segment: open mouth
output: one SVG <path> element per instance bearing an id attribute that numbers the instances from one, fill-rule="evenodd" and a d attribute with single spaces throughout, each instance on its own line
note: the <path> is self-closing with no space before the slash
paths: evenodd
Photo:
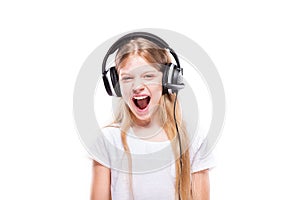
<path id="1" fill-rule="evenodd" d="M 150 101 L 150 97 L 148 96 L 135 96 L 137 97 L 133 97 L 133 101 L 136 106 L 137 107 L 141 110 L 144 110 L 148 105 Z"/>

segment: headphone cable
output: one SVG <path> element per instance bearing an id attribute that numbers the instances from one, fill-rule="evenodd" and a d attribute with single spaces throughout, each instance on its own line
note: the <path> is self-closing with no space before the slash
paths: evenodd
<path id="1" fill-rule="evenodd" d="M 181 180 L 182 170 L 182 153 L 181 140 L 178 127 L 176 116 L 176 107 L 177 101 L 178 91 L 176 91 L 175 94 L 175 98 L 173 110 L 174 119 L 177 133 L 178 140 L 180 153 L 180 170 L 179 179 L 178 190 L 179 200 L 181 200 L 180 191 Z"/>

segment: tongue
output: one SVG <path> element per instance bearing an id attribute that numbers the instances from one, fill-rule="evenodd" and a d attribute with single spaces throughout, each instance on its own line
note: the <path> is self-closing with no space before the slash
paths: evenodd
<path id="1" fill-rule="evenodd" d="M 144 98 L 146 99 L 137 100 L 137 106 L 141 109 L 143 109 L 147 107 L 148 103 L 148 98 Z"/>

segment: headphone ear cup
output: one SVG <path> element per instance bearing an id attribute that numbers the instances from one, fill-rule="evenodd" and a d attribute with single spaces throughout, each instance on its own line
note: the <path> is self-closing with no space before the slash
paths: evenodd
<path id="1" fill-rule="evenodd" d="M 114 95 L 112 93 L 111 87 L 109 81 L 107 77 L 107 71 L 105 71 L 105 74 L 104 72 L 102 77 L 106 91 L 107 92 L 109 96 L 110 96 Z"/>
<path id="2" fill-rule="evenodd" d="M 167 94 L 168 92 L 168 88 L 166 86 L 168 82 L 168 77 L 169 71 L 170 69 L 168 64 L 167 64 L 163 66 L 164 70 L 163 70 L 162 85 L 162 94 Z"/>
<path id="3" fill-rule="evenodd" d="M 178 85 L 184 84 L 183 83 L 183 81 L 182 68 L 180 68 L 176 66 L 174 68 L 172 79 L 172 83 Z"/>
<path id="4" fill-rule="evenodd" d="M 111 67 L 110 69 L 110 73 L 111 81 L 113 89 L 115 92 L 116 96 L 120 97 L 122 96 L 121 94 L 119 82 L 119 79 L 117 71 L 115 67 Z"/>
<path id="5" fill-rule="evenodd" d="M 180 68 L 174 64 L 172 63 L 168 63 L 170 64 L 166 64 L 165 67 L 163 74 L 163 78 L 162 82 L 163 88 L 163 94 L 169 93 L 170 94 L 177 92 L 178 92 L 178 90 L 183 88 L 184 87 L 182 71 L 182 68 Z"/>

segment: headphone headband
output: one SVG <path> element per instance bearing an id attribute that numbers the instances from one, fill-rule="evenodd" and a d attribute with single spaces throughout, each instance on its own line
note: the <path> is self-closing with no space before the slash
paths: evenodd
<path id="1" fill-rule="evenodd" d="M 169 49 L 176 62 L 178 67 L 180 67 L 179 59 L 178 58 L 175 52 L 169 46 L 164 40 L 157 36 L 153 34 L 146 32 L 133 32 L 128 34 L 127 34 L 118 39 L 109 49 L 106 54 L 103 60 L 102 65 L 102 74 L 104 74 L 106 70 L 106 66 L 108 58 L 111 54 L 112 54 L 118 49 L 130 41 L 130 40 L 135 39 L 140 37 L 148 40 L 154 43 L 160 47 L 163 48 Z"/>

